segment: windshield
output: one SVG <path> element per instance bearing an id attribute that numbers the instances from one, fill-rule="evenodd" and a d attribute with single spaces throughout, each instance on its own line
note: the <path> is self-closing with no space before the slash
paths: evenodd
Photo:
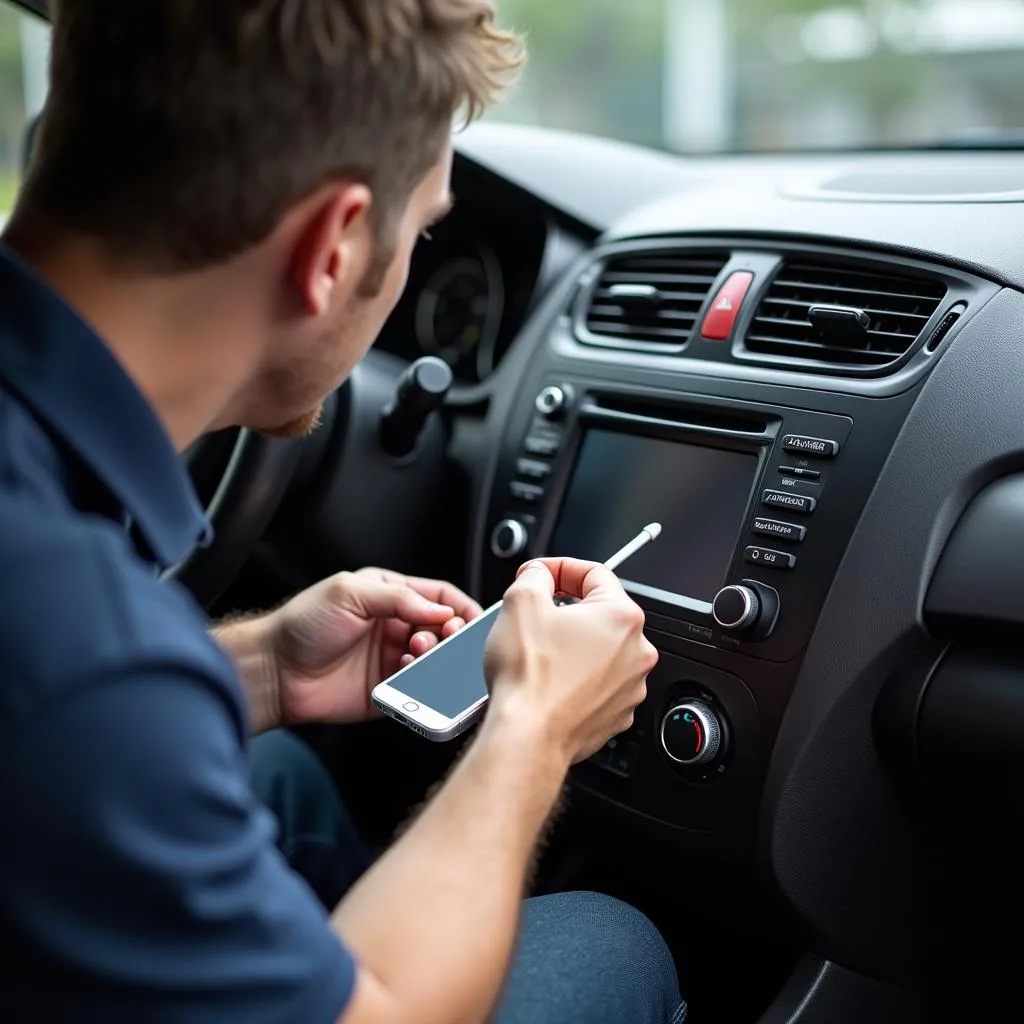
<path id="1" fill-rule="evenodd" d="M 682 152 L 794 150 L 1017 141 L 1016 129 L 1024 128 L 1024 0 L 856 0 L 846 3 L 823 0 L 498 0 L 503 22 L 528 32 L 530 57 L 526 75 L 509 103 L 492 114 L 492 118 L 582 131 Z"/>

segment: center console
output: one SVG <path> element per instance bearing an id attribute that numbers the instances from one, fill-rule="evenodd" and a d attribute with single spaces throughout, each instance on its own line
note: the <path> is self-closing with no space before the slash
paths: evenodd
<path id="1" fill-rule="evenodd" d="M 879 413 L 863 429 L 862 445 L 849 402 L 831 395 L 828 410 L 789 405 L 792 394 L 777 388 L 778 401 L 749 397 L 759 389 L 716 386 L 712 394 L 695 379 L 687 392 L 643 383 L 644 373 L 613 381 L 560 366 L 529 381 L 509 416 L 494 471 L 476 569 L 479 588 L 486 602 L 499 598 L 524 559 L 550 553 L 603 561 L 651 521 L 662 523 L 662 535 L 623 565 L 618 576 L 646 613 L 649 634 L 662 653 L 634 727 L 576 770 L 576 785 L 651 820 L 716 844 L 731 826 L 751 826 L 767 753 L 799 663 L 877 468 L 878 435 L 896 419 Z"/>
<path id="2" fill-rule="evenodd" d="M 806 651 L 858 523 L 924 381 L 956 333 L 991 292 L 990 284 L 937 266 L 811 247 L 729 240 L 648 239 L 613 242 L 599 249 L 534 318 L 501 377 L 491 421 L 494 445 L 477 512 L 472 548 L 473 586 L 487 603 L 499 599 L 524 559 L 553 553 L 603 561 L 652 521 L 662 524 L 661 535 L 621 567 L 618 577 L 646 613 L 647 633 L 661 654 L 633 728 L 574 771 L 576 787 L 687 843 L 750 852 L 767 765 Z M 865 590 L 886 585 L 876 566 L 852 575 Z"/>

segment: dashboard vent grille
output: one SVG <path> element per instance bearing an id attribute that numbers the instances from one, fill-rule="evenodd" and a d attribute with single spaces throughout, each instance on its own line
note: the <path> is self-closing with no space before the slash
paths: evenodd
<path id="1" fill-rule="evenodd" d="M 745 340 L 746 351 L 814 368 L 835 370 L 878 369 L 900 359 L 912 348 L 946 294 L 946 286 L 937 280 L 896 270 L 890 271 L 859 264 L 787 261 L 772 283 L 756 313 Z"/>
<path id="2" fill-rule="evenodd" d="M 583 340 L 606 345 L 641 343 L 644 348 L 665 348 L 677 350 L 689 341 L 701 310 L 710 291 L 728 259 L 728 253 L 710 252 L 677 252 L 648 252 L 615 256 L 605 265 L 593 290 L 585 316 Z"/>

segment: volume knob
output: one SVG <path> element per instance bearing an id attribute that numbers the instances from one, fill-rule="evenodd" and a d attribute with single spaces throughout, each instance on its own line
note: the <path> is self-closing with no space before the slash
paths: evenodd
<path id="1" fill-rule="evenodd" d="M 568 386 L 561 386 L 551 385 L 542 389 L 536 397 L 535 402 L 535 409 L 543 417 L 550 420 L 556 420 L 562 417 L 570 398 Z"/>
<path id="2" fill-rule="evenodd" d="M 749 629 L 758 623 L 761 612 L 761 604 L 759 596 L 752 588 L 741 585 L 732 585 L 724 588 L 716 595 L 712 607 L 712 613 L 716 622 L 723 628 L 737 631 Z"/>
<path id="3" fill-rule="evenodd" d="M 491 552 L 496 557 L 504 559 L 512 558 L 520 554 L 525 550 L 528 540 L 528 532 L 523 523 L 518 520 L 509 518 L 502 521 L 493 530 L 490 541 Z"/>

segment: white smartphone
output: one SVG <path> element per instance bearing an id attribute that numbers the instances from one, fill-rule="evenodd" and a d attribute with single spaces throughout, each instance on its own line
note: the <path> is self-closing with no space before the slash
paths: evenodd
<path id="1" fill-rule="evenodd" d="M 484 652 L 487 639 L 502 607 L 499 601 L 457 632 L 439 643 L 428 652 L 373 689 L 372 698 L 376 706 L 386 715 L 400 722 L 426 738 L 439 742 L 450 740 L 468 729 L 482 717 L 488 698 L 484 669 Z"/>
<path id="2" fill-rule="evenodd" d="M 385 714 L 430 740 L 440 742 L 452 739 L 473 726 L 483 715 L 488 698 L 484 669 L 484 652 L 488 636 L 503 606 L 500 600 L 457 632 L 374 688 L 371 695 L 375 705 Z M 661 524 L 651 523 L 603 564 L 613 570 L 661 534 Z"/>

